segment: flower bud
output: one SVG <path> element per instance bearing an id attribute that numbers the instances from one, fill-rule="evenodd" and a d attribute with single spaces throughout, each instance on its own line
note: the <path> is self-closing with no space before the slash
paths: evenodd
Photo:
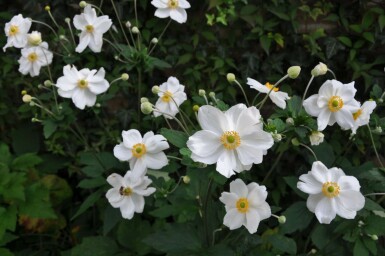
<path id="1" fill-rule="evenodd" d="M 198 92 L 199 96 L 201 96 L 202 97 L 206 95 L 206 94 L 205 90 L 201 89 L 200 88 Z"/>
<path id="2" fill-rule="evenodd" d="M 293 138 L 291 141 L 294 146 L 299 146 L 300 144 L 300 143 L 297 138 Z"/>
<path id="3" fill-rule="evenodd" d="M 183 176 L 183 181 L 185 184 L 189 184 L 191 180 L 189 176 L 185 175 L 187 176 Z"/>
<path id="4" fill-rule="evenodd" d="M 215 98 L 215 94 L 216 96 L 215 92 L 210 92 L 209 95 L 209 97 L 214 98 Z"/>
<path id="5" fill-rule="evenodd" d="M 59 39 L 62 40 L 67 40 L 66 36 L 64 35 L 59 35 Z"/>
<path id="6" fill-rule="evenodd" d="M 65 22 L 69 24 L 71 21 L 72 20 L 68 17 L 64 19 Z"/>
<path id="7" fill-rule="evenodd" d="M 156 44 L 158 43 L 158 40 L 155 36 L 153 39 L 152 37 L 151 43 Z"/>
<path id="8" fill-rule="evenodd" d="M 228 73 L 227 76 L 228 83 L 229 81 L 230 83 L 235 81 L 236 79 L 234 74 L 232 73 Z"/>
<path id="9" fill-rule="evenodd" d="M 316 131 L 312 131 L 311 135 L 309 137 L 311 145 L 318 145 L 324 141 L 324 134 L 322 132 Z"/>
<path id="10" fill-rule="evenodd" d="M 301 69 L 301 67 L 299 66 L 294 66 L 290 67 L 287 71 L 287 75 L 288 73 L 289 78 L 294 79 L 298 77 L 300 73 Z"/>
<path id="11" fill-rule="evenodd" d="M 320 62 L 319 64 L 315 66 L 313 70 L 311 71 L 311 75 L 315 77 L 317 76 L 324 75 L 327 73 L 328 69 L 328 68 L 324 63 Z"/>
<path id="12" fill-rule="evenodd" d="M 26 90 L 22 90 L 21 93 L 21 95 L 26 95 L 27 93 L 27 91 Z"/>
<path id="13" fill-rule="evenodd" d="M 161 91 L 160 90 L 159 86 L 156 85 L 152 87 L 152 93 L 157 94 Z"/>
<path id="14" fill-rule="evenodd" d="M 101 104 L 100 103 L 96 103 L 95 106 L 95 107 L 100 108 L 101 106 Z"/>
<path id="15" fill-rule="evenodd" d="M 272 136 L 274 141 L 277 142 L 281 141 L 282 139 L 282 135 L 278 133 L 276 132 L 278 131 L 275 131 L 271 133 Z"/>
<path id="16" fill-rule="evenodd" d="M 49 87 L 53 84 L 52 83 L 50 80 L 45 80 L 44 82 L 44 86 Z"/>
<path id="17" fill-rule="evenodd" d="M 373 129 L 373 132 L 377 134 L 381 134 L 382 132 L 383 131 L 381 126 L 377 126 L 374 131 Z"/>
<path id="18" fill-rule="evenodd" d="M 32 100 L 32 96 L 28 94 L 26 94 L 22 97 L 22 101 L 25 103 L 30 103 Z"/>
<path id="19" fill-rule="evenodd" d="M 149 99 L 146 97 L 142 97 L 140 100 L 141 103 L 148 102 L 149 102 Z"/>
<path id="20" fill-rule="evenodd" d="M 125 25 L 127 28 L 131 28 L 131 24 L 130 21 L 127 21 L 125 24 Z"/>
<path id="21" fill-rule="evenodd" d="M 361 220 L 359 221 L 358 222 L 358 227 L 362 227 L 365 223 Z"/>
<path id="22" fill-rule="evenodd" d="M 286 217 L 283 215 L 282 215 L 278 217 L 278 221 L 280 224 L 284 224 L 286 221 Z"/>
<path id="23" fill-rule="evenodd" d="M 129 75 L 127 73 L 123 73 L 121 76 L 121 78 L 123 81 L 127 81 L 129 79 Z"/>
<path id="24" fill-rule="evenodd" d="M 134 28 L 133 26 L 131 30 L 133 34 L 138 34 L 139 32 L 139 31 L 138 27 L 134 26 Z"/>
<path id="25" fill-rule="evenodd" d="M 31 45 L 36 46 L 40 45 L 42 41 L 41 34 L 40 32 L 34 31 L 33 32 L 27 35 L 28 43 Z"/>
<path id="26" fill-rule="evenodd" d="M 286 119 L 286 124 L 289 125 L 294 125 L 295 123 L 293 118 L 290 117 Z"/>
<path id="27" fill-rule="evenodd" d="M 374 234 L 370 236 L 372 240 L 377 241 L 378 240 L 378 236 Z"/>
<path id="28" fill-rule="evenodd" d="M 80 3 L 79 1 L 79 5 L 81 8 L 85 8 L 87 6 L 87 2 L 85 1 L 81 1 Z"/>
<path id="29" fill-rule="evenodd" d="M 46 5 L 48 6 L 45 6 L 44 10 L 45 8 L 45 11 L 49 12 L 50 10 L 50 6 Z"/>
<path id="30" fill-rule="evenodd" d="M 146 102 L 141 103 L 141 109 L 142 113 L 148 115 L 146 114 L 151 114 L 153 111 L 153 105 L 149 102 L 148 101 Z"/>
<path id="31" fill-rule="evenodd" d="M 316 254 L 317 252 L 317 250 L 313 248 L 314 249 L 311 249 L 310 253 L 312 254 Z"/>
<path id="32" fill-rule="evenodd" d="M 193 111 L 196 112 L 198 112 L 200 107 L 198 106 L 200 105 L 194 105 L 193 107 Z"/>

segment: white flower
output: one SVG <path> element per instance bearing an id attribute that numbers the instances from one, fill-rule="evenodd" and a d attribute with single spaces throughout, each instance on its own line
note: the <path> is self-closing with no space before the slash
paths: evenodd
<path id="1" fill-rule="evenodd" d="M 312 131 L 311 135 L 309 137 L 311 145 L 318 145 L 324 141 L 324 134 L 322 132 L 316 131 Z"/>
<path id="2" fill-rule="evenodd" d="M 198 113 L 198 120 L 203 130 L 197 132 L 188 139 L 187 146 L 192 152 L 191 158 L 195 161 L 201 162 L 207 164 L 212 164 L 216 163 L 216 170 L 227 178 L 234 174 L 246 170 L 250 170 L 253 163 L 258 164 L 262 162 L 263 157 L 274 142 L 271 134 L 263 131 L 260 119 L 261 117 L 259 111 L 254 107 L 247 108 L 244 104 L 238 104 L 223 112 L 216 108 L 208 105 L 200 107 Z"/>
<path id="3" fill-rule="evenodd" d="M 279 88 L 275 87 L 275 88 L 269 83 L 265 83 L 267 84 L 263 85 L 257 81 L 251 78 L 247 78 L 247 84 L 251 86 L 249 87 L 255 89 L 258 91 L 262 93 L 266 93 L 267 94 L 271 90 L 269 97 L 272 101 L 274 103 L 279 107 L 283 109 L 287 108 L 286 107 L 286 100 L 290 99 L 290 98 L 287 93 L 279 91 Z M 270 89 L 274 88 L 273 89 L 273 90 Z"/>
<path id="4" fill-rule="evenodd" d="M 83 52 L 88 45 L 93 52 L 100 52 L 103 44 L 103 34 L 107 32 L 111 26 L 112 22 L 107 15 L 102 15 L 104 16 L 97 17 L 95 9 L 90 7 L 92 5 L 87 5 L 84 9 L 83 13 L 79 15 L 75 15 L 73 21 L 75 28 L 82 31 L 79 36 L 80 40 L 79 44 L 76 48 L 75 51 L 80 53 Z"/>
<path id="5" fill-rule="evenodd" d="M 48 49 L 48 45 L 46 42 L 42 42 L 39 46 L 26 47 L 21 50 L 21 55 L 22 55 L 18 61 L 20 65 L 18 71 L 25 75 L 29 73 L 31 77 L 38 76 L 40 72 L 41 67 L 46 66 L 52 63 L 53 55 Z"/>
<path id="6" fill-rule="evenodd" d="M 167 81 L 159 86 L 159 90 L 158 94 L 159 98 L 155 105 L 156 109 L 164 113 L 169 114 L 163 116 L 170 119 L 176 115 L 179 111 L 178 107 L 187 99 L 187 95 L 184 91 L 185 87 L 179 83 L 178 79 L 174 77 L 169 77 Z M 154 110 L 154 116 L 157 117 L 163 114 Z"/>
<path id="7" fill-rule="evenodd" d="M 114 146 L 114 156 L 121 161 L 129 161 L 130 168 L 133 172 L 137 172 L 141 174 L 145 172 L 147 168 L 154 169 L 160 169 L 168 164 L 168 160 L 163 150 L 168 149 L 169 145 L 164 136 L 160 135 L 156 135 L 151 131 L 148 132 L 142 137 L 139 131 L 134 129 L 126 131 L 122 131 L 123 142 L 118 145 Z"/>
<path id="8" fill-rule="evenodd" d="M 352 133 L 355 134 L 358 128 L 359 127 L 365 125 L 369 123 L 370 116 L 376 106 L 376 102 L 374 101 L 366 101 L 357 111 L 353 113 L 354 124 L 352 128 Z"/>
<path id="9" fill-rule="evenodd" d="M 157 17 L 161 18 L 165 18 L 169 17 L 179 23 L 185 23 L 187 20 L 187 14 L 185 10 L 191 7 L 188 1 L 184 0 L 151 0 L 151 4 L 157 8 L 158 8 L 155 13 L 154 15 Z"/>
<path id="10" fill-rule="evenodd" d="M 231 230 L 239 228 L 244 225 L 251 234 L 255 233 L 257 230 L 261 220 L 269 218 L 271 215 L 271 210 L 269 205 L 266 201 L 267 195 L 266 186 L 261 186 L 254 182 L 247 185 L 240 179 L 236 179 L 230 183 L 230 192 L 222 192 L 220 199 L 221 202 L 225 204 L 226 212 L 223 223 L 226 226 Z"/>
<path id="11" fill-rule="evenodd" d="M 27 38 L 27 34 L 30 28 L 32 23 L 30 19 L 29 18 L 25 18 L 20 14 L 18 15 L 13 17 L 9 22 L 5 24 L 5 33 L 8 38 L 7 37 L 7 42 L 3 49 L 4 53 L 6 50 L 6 48 L 11 47 L 22 48 L 26 46 L 27 44 L 28 39 Z"/>
<path id="12" fill-rule="evenodd" d="M 75 66 L 66 65 L 63 69 L 64 76 L 61 77 L 57 80 L 56 87 L 58 87 L 58 94 L 65 98 L 71 98 L 76 107 L 80 109 L 84 109 L 86 105 L 90 107 L 95 105 L 96 99 L 96 95 L 103 93 L 110 87 L 108 81 L 104 79 L 105 75 L 105 71 L 104 68 L 100 68 L 98 72 L 96 69 L 90 70 L 87 68 L 78 71 Z"/>
<path id="13" fill-rule="evenodd" d="M 360 186 L 358 180 L 352 176 L 346 176 L 344 172 L 339 168 L 334 167 L 329 169 L 319 161 L 313 163 L 311 171 L 298 177 L 300 180 L 297 184 L 298 189 L 306 193 L 310 194 L 307 200 L 307 206 L 310 211 L 314 213 L 320 223 L 328 224 L 338 215 L 343 218 L 350 219 L 354 219 L 356 215 L 356 212 L 363 208 L 365 203 L 365 198 L 360 192 Z"/>
<path id="14" fill-rule="evenodd" d="M 336 80 L 328 80 L 319 88 L 319 93 L 311 96 L 304 101 L 303 105 L 307 113 L 317 117 L 318 130 L 321 131 L 325 129 L 327 125 L 333 125 L 336 121 L 342 129 L 346 130 L 352 128 L 354 124 L 353 113 L 359 110 L 359 103 L 354 98 L 356 91 L 354 87 L 354 82 L 347 84 L 343 84 Z"/>
<path id="15" fill-rule="evenodd" d="M 106 194 L 106 197 L 111 205 L 115 208 L 120 208 L 123 218 L 130 219 L 133 217 L 134 213 L 142 213 L 144 208 L 144 196 L 148 196 L 155 192 L 156 189 L 152 187 L 147 186 L 153 182 L 146 176 L 139 176 L 135 175 L 132 171 L 128 171 L 123 178 L 120 174 L 113 173 L 107 178 L 107 182 L 114 188 L 109 189 Z"/>

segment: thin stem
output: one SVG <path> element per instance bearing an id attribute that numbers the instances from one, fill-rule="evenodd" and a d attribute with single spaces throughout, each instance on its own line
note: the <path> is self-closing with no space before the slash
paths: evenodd
<path id="1" fill-rule="evenodd" d="M 120 27 L 123 33 L 123 34 L 128 46 L 130 46 L 130 43 L 125 32 L 125 30 L 121 21 L 118 14 L 115 4 L 113 0 L 111 0 L 112 5 L 115 13 L 117 17 Z"/>
<path id="2" fill-rule="evenodd" d="M 266 101 L 270 94 L 273 90 L 276 87 L 290 75 L 287 74 L 284 76 L 275 83 L 264 98 L 260 104 L 259 109 L 260 110 L 261 110 Z"/>
<path id="3" fill-rule="evenodd" d="M 49 9 L 48 11 L 47 11 L 50 17 L 57 28 L 60 29 L 60 27 L 57 23 L 52 14 Z"/>
<path id="4" fill-rule="evenodd" d="M 154 50 L 156 46 L 160 41 L 163 35 L 169 26 L 172 20 L 170 19 L 168 23 L 167 24 L 158 38 L 158 43 L 156 44 L 154 44 L 152 48 L 150 50 L 148 54 L 150 56 L 153 51 Z"/>
<path id="5" fill-rule="evenodd" d="M 210 193 L 213 181 L 212 177 L 211 179 L 210 177 L 207 189 L 206 197 L 205 198 L 203 211 L 204 215 L 203 214 L 204 220 L 204 227 L 206 238 L 206 242 L 208 246 L 210 243 L 210 239 L 208 229 L 208 221 L 207 210 Z"/>
<path id="6" fill-rule="evenodd" d="M 316 161 L 318 161 L 318 160 L 315 153 L 314 152 L 311 148 L 306 145 L 302 143 L 298 144 L 304 147 L 309 150 L 312 154 Z"/>
<path id="7" fill-rule="evenodd" d="M 261 94 L 259 91 L 256 96 L 254 98 L 252 102 L 251 106 L 254 106 L 256 100 L 259 96 Z"/>
<path id="8" fill-rule="evenodd" d="M 178 188 L 180 184 L 183 179 L 184 178 L 180 177 L 177 184 L 176 185 L 172 190 L 167 193 L 167 194 L 171 194 L 172 193 Z"/>
<path id="9" fill-rule="evenodd" d="M 171 117 L 171 119 L 174 119 L 179 125 L 188 136 L 190 136 L 189 132 L 187 130 L 181 122 L 180 120 L 173 116 L 167 113 L 161 111 L 157 109 L 152 110 L 155 112 L 157 112 L 163 115 Z"/>
<path id="10" fill-rule="evenodd" d="M 60 38 L 54 29 L 49 25 L 43 22 L 38 21 L 34 20 L 31 20 L 32 22 L 43 25 L 49 28 L 59 40 L 60 43 L 63 47 L 69 54 L 71 53 L 66 46 L 65 46 Z"/>
<path id="11" fill-rule="evenodd" d="M 311 77 L 307 85 L 304 93 L 302 99 L 300 107 L 300 112 L 302 109 L 303 103 L 305 99 L 307 92 L 314 78 L 314 76 L 311 76 Z"/>
<path id="12" fill-rule="evenodd" d="M 58 113 L 59 111 L 58 103 L 57 99 L 56 90 L 53 88 L 52 90 L 54 98 L 56 109 Z M 53 79 L 50 68 L 50 65 L 47 65 L 48 72 L 51 83 L 53 82 Z M 41 48 L 43 52 L 47 63 L 48 63 L 48 60 L 45 52 L 45 48 L 43 47 L 39 47 Z"/>
<path id="13" fill-rule="evenodd" d="M 184 159 L 177 157 L 169 155 L 165 155 L 167 156 L 167 158 L 171 159 L 175 159 L 181 161 Z"/>
<path id="14" fill-rule="evenodd" d="M 372 134 L 371 130 L 369 125 L 367 125 L 369 132 L 370 137 L 372 144 L 374 150 L 378 161 L 381 167 L 384 168 L 384 165 L 383 165 L 379 155 L 376 148 Z"/>
<path id="15" fill-rule="evenodd" d="M 76 43 L 74 35 L 72 30 L 72 26 L 71 26 L 70 22 L 66 22 L 69 28 L 71 37 L 74 45 L 76 46 Z"/>
<path id="16" fill-rule="evenodd" d="M 213 232 L 213 236 L 212 234 L 213 238 L 212 243 L 211 245 L 214 246 L 215 244 L 215 237 L 216 233 L 222 231 L 222 228 L 217 228 L 219 229 L 215 229 Z"/>
<path id="17" fill-rule="evenodd" d="M 140 68 L 138 68 L 138 112 L 137 110 L 138 114 L 137 116 L 138 120 L 138 126 L 140 129 L 141 119 L 141 97 L 142 93 L 141 89 L 142 77 L 142 73 Z"/>
<path id="18" fill-rule="evenodd" d="M 274 162 L 273 164 L 266 175 L 265 176 L 262 182 L 262 184 L 265 184 L 269 177 L 272 173 L 278 163 L 283 155 L 284 151 L 281 151 L 277 157 L 276 157 Z M 287 143 L 291 140 L 290 138 L 288 141 L 287 139 Z"/>
<path id="19" fill-rule="evenodd" d="M 248 107 L 250 106 L 250 104 L 248 100 L 247 96 L 241 84 L 236 80 L 234 82 L 236 83 L 241 90 L 243 94 Z"/>
<path id="20" fill-rule="evenodd" d="M 329 72 L 333 75 L 334 79 L 337 79 L 335 74 L 332 70 L 328 69 Z"/>
<path id="21" fill-rule="evenodd" d="M 363 196 L 367 196 L 378 195 L 385 195 L 385 193 L 368 193 L 370 194 L 366 194 Z"/>
<path id="22" fill-rule="evenodd" d="M 138 21 L 137 6 L 137 0 L 134 0 L 134 7 L 135 17 L 136 25 L 138 28 Z"/>

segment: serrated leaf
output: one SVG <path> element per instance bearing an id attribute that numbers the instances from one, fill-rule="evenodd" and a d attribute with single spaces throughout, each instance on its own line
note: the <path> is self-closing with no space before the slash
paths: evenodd
<path id="1" fill-rule="evenodd" d="M 336 38 L 338 39 L 338 40 L 345 45 L 349 47 L 352 47 L 352 42 L 349 37 L 341 36 Z"/>
<path id="2" fill-rule="evenodd" d="M 117 241 L 123 246 L 129 250 L 127 251 L 132 251 L 139 255 L 148 255 L 152 248 L 145 243 L 144 244 L 143 239 L 152 233 L 151 225 L 148 221 L 140 219 L 139 217 L 135 217 L 130 220 L 123 220 L 119 225 L 117 231 Z M 135 232 L 132 231 L 135 230 Z"/>
<path id="3" fill-rule="evenodd" d="M 26 215 L 33 218 L 57 218 L 55 213 L 51 206 L 49 194 L 49 190 L 46 187 L 39 183 L 36 183 L 26 188 L 25 193 L 25 197 L 26 199 L 24 203 L 19 205 L 19 214 Z"/>
<path id="4" fill-rule="evenodd" d="M 27 153 L 16 158 L 12 161 L 11 168 L 17 170 L 26 170 L 37 165 L 38 164 L 42 162 L 42 159 L 39 157 L 34 153 Z"/>
<path id="5" fill-rule="evenodd" d="M 4 235 L 7 230 L 11 231 L 15 231 L 17 220 L 17 215 L 16 206 L 13 205 L 6 208 L 0 207 L 0 241 L 2 240 Z"/>
<path id="6" fill-rule="evenodd" d="M 289 253 L 291 255 L 296 255 L 297 250 L 297 246 L 294 240 L 290 238 L 277 234 L 276 234 L 268 237 L 269 242 L 271 243 L 274 248 L 280 251 Z"/>
<path id="7" fill-rule="evenodd" d="M 260 42 L 261 46 L 266 53 L 268 56 L 269 54 L 269 50 L 271 45 L 271 41 L 273 41 L 265 35 L 264 35 L 260 37 Z"/>
<path id="8" fill-rule="evenodd" d="M 52 120 L 48 119 L 43 121 L 43 131 L 45 139 L 48 139 L 56 130 L 58 126 L 57 123 Z"/>
<path id="9" fill-rule="evenodd" d="M 188 139 L 188 135 L 185 133 L 179 131 L 167 129 L 168 128 L 162 128 L 160 132 L 170 143 L 179 148 L 184 148 L 186 147 L 186 143 Z"/>
<path id="10" fill-rule="evenodd" d="M 85 237 L 82 242 L 71 250 L 71 256 L 108 256 L 113 255 L 118 252 L 118 247 L 115 241 L 108 237 L 96 236 L 94 237 Z"/>
<path id="11" fill-rule="evenodd" d="M 103 191 L 101 190 L 97 190 L 99 191 L 94 192 L 84 200 L 84 201 L 80 206 L 78 210 L 71 219 L 71 221 L 73 220 L 83 213 L 95 204 L 100 198 L 103 193 Z"/>
<path id="12" fill-rule="evenodd" d="M 282 213 L 286 218 L 286 222 L 282 226 L 282 232 L 290 234 L 296 231 L 306 229 L 315 215 L 308 210 L 305 202 L 297 202 L 293 204 L 287 209 L 287 210 Z"/>

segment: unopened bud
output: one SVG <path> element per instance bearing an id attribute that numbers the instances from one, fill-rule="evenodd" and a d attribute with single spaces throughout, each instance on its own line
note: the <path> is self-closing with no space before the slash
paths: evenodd
<path id="1" fill-rule="evenodd" d="M 300 144 L 300 143 L 297 138 L 293 138 L 291 141 L 294 146 L 299 146 Z"/>
<path id="2" fill-rule="evenodd" d="M 32 100 L 32 96 L 28 94 L 26 94 L 22 97 L 22 101 L 25 103 L 30 103 Z"/>
<path id="3" fill-rule="evenodd" d="M 139 32 L 139 31 L 138 27 L 134 26 L 134 28 L 133 26 L 131 30 L 133 34 L 138 34 Z"/>
<path id="4" fill-rule="evenodd" d="M 142 113 L 148 115 L 146 114 L 151 114 L 153 111 L 153 105 L 149 102 L 148 101 L 146 102 L 141 103 L 141 109 Z"/>
<path id="5" fill-rule="evenodd" d="M 34 117 L 34 118 L 31 119 L 31 122 L 40 122 L 40 120 Z"/>
<path id="6" fill-rule="evenodd" d="M 278 217 L 278 221 L 280 224 L 284 224 L 286 221 L 286 217 L 283 215 L 282 215 Z"/>
<path id="7" fill-rule="evenodd" d="M 33 31 L 33 32 L 27 35 L 28 43 L 31 45 L 36 46 L 40 45 L 42 41 L 41 34 L 41 33 L 37 31 Z"/>
<path id="8" fill-rule="evenodd" d="M 21 95 L 26 95 L 27 93 L 27 91 L 26 90 L 22 90 L 21 93 Z"/>
<path id="9" fill-rule="evenodd" d="M 374 234 L 370 236 L 372 240 L 377 241 L 378 240 L 378 236 Z"/>
<path id="10" fill-rule="evenodd" d="M 364 222 L 360 220 L 359 222 L 358 220 L 358 227 L 362 227 L 365 223 Z"/>
<path id="11" fill-rule="evenodd" d="M 187 176 L 183 176 L 183 181 L 185 184 L 189 184 L 191 180 L 189 176 L 185 175 Z"/>
<path id="12" fill-rule="evenodd" d="M 29 104 L 31 107 L 35 106 L 35 102 L 34 101 L 30 101 Z"/>
<path id="13" fill-rule="evenodd" d="M 216 96 L 215 92 L 210 92 L 209 95 L 209 97 L 214 98 L 215 98 L 215 94 Z"/>
<path id="14" fill-rule="evenodd" d="M 311 135 L 309 137 L 311 145 L 318 145 L 324 141 L 324 134 L 322 132 L 316 131 L 312 131 Z"/>
<path id="15" fill-rule="evenodd" d="M 151 43 L 156 44 L 158 43 L 158 39 L 154 37 L 153 39 L 152 37 Z"/>
<path id="16" fill-rule="evenodd" d="M 121 78 L 123 81 L 127 81 L 129 79 L 129 75 L 127 73 L 123 73 L 121 76 Z"/>
<path id="17" fill-rule="evenodd" d="M 299 66 L 294 66 L 290 67 L 287 71 L 287 75 L 288 73 L 289 78 L 294 79 L 298 77 L 300 73 L 301 69 L 301 67 Z"/>
<path id="18" fill-rule="evenodd" d="M 227 76 L 228 83 L 229 81 L 230 83 L 235 81 L 236 79 L 234 74 L 232 73 L 228 73 Z"/>
<path id="19" fill-rule="evenodd" d="M 48 6 L 45 6 L 44 10 L 45 8 L 45 11 L 49 12 L 50 10 L 50 6 L 46 5 Z"/>
<path id="20" fill-rule="evenodd" d="M 59 38 L 61 40 L 67 40 L 66 36 L 64 35 L 60 35 Z"/>
<path id="21" fill-rule="evenodd" d="M 312 254 L 316 254 L 317 252 L 317 250 L 313 248 L 314 249 L 311 249 L 310 253 Z"/>
<path id="22" fill-rule="evenodd" d="M 320 62 L 319 64 L 315 66 L 313 70 L 311 71 L 311 75 L 315 77 L 317 76 L 324 75 L 327 73 L 328 69 L 328 68 L 324 63 Z"/>
<path id="23" fill-rule="evenodd" d="M 272 136 L 274 141 L 277 142 L 281 141 L 282 139 L 282 135 L 278 133 L 276 132 L 278 131 L 275 131 L 271 133 Z"/>
<path id="24" fill-rule="evenodd" d="M 131 24 L 130 21 L 127 21 L 125 24 L 125 25 L 127 28 L 131 28 Z"/>
<path id="25" fill-rule="evenodd" d="M 85 1 L 81 1 L 80 3 L 79 1 L 79 5 L 81 8 L 85 8 L 87 6 L 87 2 Z"/>
<path id="26" fill-rule="evenodd" d="M 72 22 L 71 21 L 71 20 L 68 16 L 66 19 L 65 17 L 65 22 L 68 23 Z"/>
<path id="27" fill-rule="evenodd" d="M 206 91 L 202 89 L 199 89 L 198 94 L 200 94 L 198 95 L 202 97 L 206 95 Z"/>
<path id="28" fill-rule="evenodd" d="M 293 118 L 290 117 L 286 119 L 286 124 L 290 125 L 294 125 L 295 123 Z"/>
<path id="29" fill-rule="evenodd" d="M 152 93 L 157 94 L 161 91 L 160 90 L 159 86 L 156 85 L 152 87 Z"/>
<path id="30" fill-rule="evenodd" d="M 381 126 L 378 126 L 372 131 L 377 134 L 381 134 L 382 132 L 383 131 Z"/>
<path id="31" fill-rule="evenodd" d="M 101 104 L 100 103 L 96 103 L 95 106 L 95 107 L 100 108 L 101 106 Z"/>
<path id="32" fill-rule="evenodd" d="M 142 97 L 140 100 L 141 103 L 148 102 L 149 102 L 149 99 L 146 97 Z"/>
<path id="33" fill-rule="evenodd" d="M 53 84 L 52 83 L 50 80 L 45 80 L 44 82 L 44 86 L 49 87 Z"/>
<path id="34" fill-rule="evenodd" d="M 196 112 L 198 112 L 200 107 L 198 106 L 200 105 L 194 105 L 193 107 L 193 111 Z"/>

